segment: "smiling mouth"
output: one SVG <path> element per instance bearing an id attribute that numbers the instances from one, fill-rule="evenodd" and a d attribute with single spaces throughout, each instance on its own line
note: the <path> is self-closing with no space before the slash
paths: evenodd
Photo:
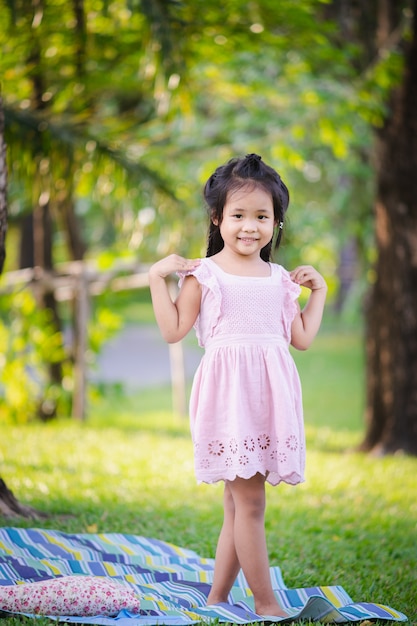
<path id="1" fill-rule="evenodd" d="M 257 241 L 257 239 L 255 238 L 243 237 L 239 237 L 238 239 L 243 242 L 252 243 Z"/>

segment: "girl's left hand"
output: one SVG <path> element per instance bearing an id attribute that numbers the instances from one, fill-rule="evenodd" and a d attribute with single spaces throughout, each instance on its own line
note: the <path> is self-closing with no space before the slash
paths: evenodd
<path id="1" fill-rule="evenodd" d="M 304 266 L 299 266 L 290 272 L 290 276 L 292 280 L 296 283 L 300 285 L 308 288 L 313 291 L 321 289 L 327 289 L 327 285 L 324 279 L 320 273 L 313 267 L 308 265 L 302 265 Z"/>

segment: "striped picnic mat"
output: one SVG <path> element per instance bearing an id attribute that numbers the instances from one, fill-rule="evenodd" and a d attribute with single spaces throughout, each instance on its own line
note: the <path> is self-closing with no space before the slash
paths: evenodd
<path id="1" fill-rule="evenodd" d="M 154 539 L 126 534 L 68 534 L 48 529 L 0 528 L 0 585 L 10 585 L 18 581 L 31 582 L 67 575 L 89 575 L 110 577 L 131 587 L 141 597 L 141 611 L 139 615 L 121 611 L 117 617 L 57 617 L 58 621 L 116 626 L 181 625 L 213 621 L 241 624 L 264 621 L 254 610 L 253 599 L 242 574 L 238 577 L 229 598 L 229 604 L 205 606 L 206 600 L 213 574 L 214 559 L 202 558 L 193 551 Z M 271 577 L 279 600 L 288 614 L 288 618 L 275 618 L 276 622 L 300 619 L 338 623 L 371 619 L 406 621 L 405 615 L 387 606 L 365 602 L 354 602 L 341 586 L 325 586 L 290 590 L 285 586 L 279 567 L 271 567 Z"/>

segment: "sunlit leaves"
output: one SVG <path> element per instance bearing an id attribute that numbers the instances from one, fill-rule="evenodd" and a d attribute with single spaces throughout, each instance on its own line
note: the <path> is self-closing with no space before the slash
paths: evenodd
<path id="1" fill-rule="evenodd" d="M 93 255 L 101 245 L 117 254 L 128 248 L 145 260 L 175 250 L 190 255 L 204 249 L 205 216 L 200 187 L 215 166 L 234 155 L 256 150 L 282 172 L 292 187 L 292 224 L 306 247 L 311 236 L 298 216 L 313 196 L 329 232 L 334 232 L 334 251 L 360 218 L 363 227 L 366 204 L 370 215 L 372 181 L 365 163 L 372 146 L 372 125 L 380 124 L 388 91 L 401 73 L 401 56 L 394 46 L 366 68 L 361 43 L 330 19 L 332 3 L 315 0 L 292 1 L 254 0 L 243 9 L 241 2 L 169 1 L 85 0 L 86 36 L 85 73 L 77 73 L 76 23 L 69 4 L 57 0 L 47 0 L 42 17 L 35 22 L 45 86 L 42 96 L 47 127 L 42 149 L 53 150 L 52 164 L 66 159 L 53 139 L 70 146 L 71 160 L 54 175 L 61 180 L 73 180 L 76 203 Z M 6 99 L 30 117 L 32 84 L 28 64 L 32 34 L 26 30 L 33 16 L 18 15 L 19 32 L 6 20 L 7 12 L 3 16 L 6 28 L 3 36 Z M 12 167 L 22 174 L 18 186 L 11 180 L 12 200 L 23 191 L 24 172 L 34 171 L 30 156 L 25 155 L 21 142 Z M 146 206 L 155 210 L 155 218 L 143 227 L 138 216 Z M 179 204 L 165 195 L 173 189 Z M 360 200 L 355 195 L 358 185 L 363 188 Z"/>
<path id="2" fill-rule="evenodd" d="M 49 383 L 48 368 L 51 363 L 60 363 L 65 359 L 66 353 L 62 334 L 56 330 L 50 311 L 37 308 L 35 299 L 29 291 L 21 291 L 8 297 L 8 307 L 3 296 L 3 311 L 7 311 L 0 320 L 0 420 L 12 419 L 17 422 L 25 422 L 35 417 L 42 401 L 46 414 L 51 406 L 51 413 L 59 403 L 65 403 L 66 398 L 64 390 Z"/>
<path id="3" fill-rule="evenodd" d="M 94 321 L 90 326 L 88 335 L 89 337 L 90 350 L 94 352 L 98 352 L 104 342 L 114 335 L 114 333 L 120 329 L 122 322 L 121 317 L 107 308 L 99 308 L 94 317 Z"/>

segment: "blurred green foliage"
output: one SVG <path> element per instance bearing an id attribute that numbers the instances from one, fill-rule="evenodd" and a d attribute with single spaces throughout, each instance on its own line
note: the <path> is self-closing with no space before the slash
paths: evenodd
<path id="1" fill-rule="evenodd" d="M 254 151 L 279 170 L 290 189 L 291 204 L 277 261 L 289 267 L 302 263 L 316 264 L 328 279 L 331 299 L 336 297 L 340 286 L 338 270 L 344 248 L 354 241 L 356 287 L 347 303 L 359 311 L 374 254 L 372 205 L 374 184 L 372 164 L 373 128 L 381 125 L 390 91 L 402 75 L 401 45 L 394 45 L 379 56 L 372 45 L 376 15 L 369 11 L 369 36 L 359 36 L 359 24 L 347 31 L 332 3 L 321 0 L 252 0 L 244 9 L 238 0 L 206 1 L 84 0 L 75 12 L 73 3 L 51 0 L 28 6 L 0 0 L 0 66 L 8 148 L 9 180 L 9 231 L 6 270 L 16 269 L 21 221 L 38 206 L 48 206 L 53 224 L 53 263 L 71 260 L 69 225 L 72 215 L 86 247 L 86 258 L 107 269 L 120 259 L 150 262 L 173 251 L 192 257 L 204 255 L 207 223 L 200 188 L 216 166 L 234 156 Z M 99 308 L 101 298 L 93 308 L 91 347 L 96 352 L 116 321 Z M 22 351 L 18 353 L 7 326 L 7 364 L 8 380 L 23 381 Z M 28 328 L 15 331 L 29 334 L 29 327 L 58 338 L 47 317 L 38 312 L 27 320 Z M 23 388 L 35 398 L 43 375 L 38 373 Z M 20 303 L 4 297 L 0 308 L 7 318 Z M 43 356 L 40 352 L 35 364 L 42 371 Z M 58 347 L 48 352 L 53 360 L 59 353 Z M 29 413 L 32 404 L 20 398 Z"/>
<path id="2" fill-rule="evenodd" d="M 71 396 L 73 389 L 73 366 L 71 348 L 61 331 L 57 331 L 50 309 L 39 308 L 31 291 L 22 290 L 2 298 L 2 307 L 0 311 L 0 423 L 27 423 L 42 413 L 43 419 L 56 415 L 67 416 L 71 414 Z M 121 327 L 121 316 L 105 307 L 101 307 L 97 312 L 88 332 L 89 342 L 87 354 L 92 362 L 104 343 Z M 63 369 L 62 384 L 51 382 L 48 369 L 54 364 L 59 364 Z M 94 393 L 94 386 L 91 382 L 91 393 Z"/>
<path id="3" fill-rule="evenodd" d="M 37 415 L 41 402 L 45 414 L 52 414 L 57 407 L 61 414 L 68 414 L 68 391 L 49 382 L 47 368 L 54 363 L 62 363 L 67 371 L 69 366 L 65 363 L 66 356 L 62 334 L 57 331 L 49 310 L 37 308 L 35 299 L 29 291 L 21 291 L 4 298 L 2 309 L 7 310 L 7 317 L 2 310 L 0 321 L 0 422 L 11 420 L 17 423 L 24 423 Z"/>
<path id="4" fill-rule="evenodd" d="M 125 253 L 147 262 L 174 250 L 194 257 L 204 250 L 206 220 L 202 206 L 201 185 L 216 165 L 234 155 L 256 151 L 281 171 L 293 194 L 288 237 L 289 257 L 308 255 L 311 244 L 326 232 L 326 245 L 334 260 L 328 269 L 330 274 L 337 261 L 339 246 L 352 235 L 363 240 L 362 251 L 371 246 L 372 171 L 369 158 L 372 147 L 372 125 L 381 124 L 386 97 L 401 72 L 402 56 L 394 47 L 364 72 L 364 47 L 358 39 L 346 39 L 339 24 L 329 18 L 322 0 L 305 0 L 301 2 L 261 0 L 251 2 L 245 11 L 235 0 L 211 3 L 196 1 L 149 3 L 85 0 L 83 19 L 73 14 L 72 4 L 49 0 L 32 12 L 2 1 L 0 43 L 10 169 L 10 221 L 12 226 L 45 194 L 54 205 L 57 259 L 65 260 L 65 226 L 60 205 L 65 194 L 72 196 L 91 258 L 104 252 L 115 257 Z"/>

